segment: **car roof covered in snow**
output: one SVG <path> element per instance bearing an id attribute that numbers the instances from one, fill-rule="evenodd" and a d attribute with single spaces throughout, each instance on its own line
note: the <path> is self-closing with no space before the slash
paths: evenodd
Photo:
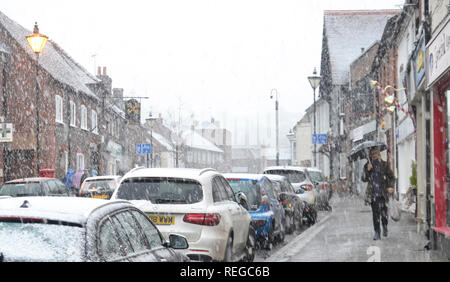
<path id="1" fill-rule="evenodd" d="M 294 171 L 298 171 L 305 172 L 307 168 L 306 167 L 294 166 L 270 166 L 272 167 L 267 167 L 264 169 L 264 173 L 265 172 L 272 170 L 279 170 Z"/>
<path id="2" fill-rule="evenodd" d="M 188 168 L 136 168 L 138 169 L 133 169 L 129 172 L 125 174 L 121 181 L 122 182 L 129 178 L 161 177 L 174 178 L 190 179 L 197 180 L 206 173 L 219 173 L 215 169 L 209 168 L 202 169 Z"/>
<path id="3" fill-rule="evenodd" d="M 75 223 L 83 225 L 91 213 L 95 210 L 101 207 L 118 205 L 125 206 L 132 206 L 128 201 L 113 201 L 80 197 L 38 197 L 8 197 L 0 198 L 0 217 L 17 217 L 40 218 L 65 222 Z"/>
<path id="4" fill-rule="evenodd" d="M 245 173 L 224 173 L 223 176 L 227 179 L 247 179 L 260 181 L 261 180 L 265 177 L 267 177 L 268 176 L 263 174 Z"/>

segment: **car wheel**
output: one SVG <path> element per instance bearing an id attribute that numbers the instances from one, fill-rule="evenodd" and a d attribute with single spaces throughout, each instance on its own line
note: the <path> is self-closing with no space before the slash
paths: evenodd
<path id="1" fill-rule="evenodd" d="M 285 229 L 283 225 L 281 225 L 281 229 L 279 234 L 278 237 L 278 243 L 283 243 L 285 239 Z"/>
<path id="2" fill-rule="evenodd" d="M 229 236 L 227 240 L 227 244 L 226 247 L 223 261 L 226 262 L 231 262 L 232 260 L 232 250 L 233 240 L 231 236 Z"/>
<path id="3" fill-rule="evenodd" d="M 245 250 L 246 254 L 245 261 L 249 262 L 253 262 L 255 256 L 256 238 L 256 233 L 253 227 L 251 225 L 249 228 L 248 236 L 246 244 L 246 248 Z"/>

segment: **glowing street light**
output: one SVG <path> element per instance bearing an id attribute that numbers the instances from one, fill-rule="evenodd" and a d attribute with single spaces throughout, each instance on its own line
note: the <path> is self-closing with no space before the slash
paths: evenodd
<path id="1" fill-rule="evenodd" d="M 39 66 L 38 62 L 39 56 L 46 44 L 48 37 L 39 33 L 39 29 L 36 21 L 34 27 L 33 34 L 26 37 L 27 40 L 34 53 L 36 54 L 36 150 L 37 176 L 39 176 L 40 170 L 40 127 L 39 116 L 40 118 L 39 109 L 39 91 L 38 74 Z"/>

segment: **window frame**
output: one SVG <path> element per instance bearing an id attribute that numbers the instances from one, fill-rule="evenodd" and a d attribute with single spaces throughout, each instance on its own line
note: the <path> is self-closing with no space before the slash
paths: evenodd
<path id="1" fill-rule="evenodd" d="M 70 100 L 69 103 L 69 115 L 70 113 L 69 120 L 69 125 L 73 127 L 76 127 L 76 103 L 72 100 Z"/>
<path id="2" fill-rule="evenodd" d="M 88 130 L 87 121 L 87 108 L 86 106 L 82 104 L 80 108 L 80 128 L 84 130 Z"/>
<path id="3" fill-rule="evenodd" d="M 64 123 L 63 118 L 63 98 L 59 95 L 55 95 L 55 122 L 58 123 Z"/>

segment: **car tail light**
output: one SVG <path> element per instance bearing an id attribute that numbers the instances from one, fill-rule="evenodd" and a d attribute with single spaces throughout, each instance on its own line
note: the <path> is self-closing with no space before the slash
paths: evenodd
<path id="1" fill-rule="evenodd" d="M 311 184 L 304 184 L 300 186 L 302 187 L 301 188 L 306 191 L 309 191 L 313 189 L 313 185 Z"/>
<path id="2" fill-rule="evenodd" d="M 220 214 L 214 213 L 191 213 L 189 214 L 185 214 L 183 221 L 189 223 L 201 225 L 214 226 L 219 224 L 221 219 Z"/>
<path id="3" fill-rule="evenodd" d="M 323 183 L 321 189 L 323 190 L 327 190 L 328 186 L 328 184 L 327 183 Z"/>
<path id="4" fill-rule="evenodd" d="M 260 219 L 256 220 L 252 220 L 252 222 L 251 223 L 255 230 L 256 229 L 257 229 L 266 225 L 266 220 L 264 219 Z"/>

